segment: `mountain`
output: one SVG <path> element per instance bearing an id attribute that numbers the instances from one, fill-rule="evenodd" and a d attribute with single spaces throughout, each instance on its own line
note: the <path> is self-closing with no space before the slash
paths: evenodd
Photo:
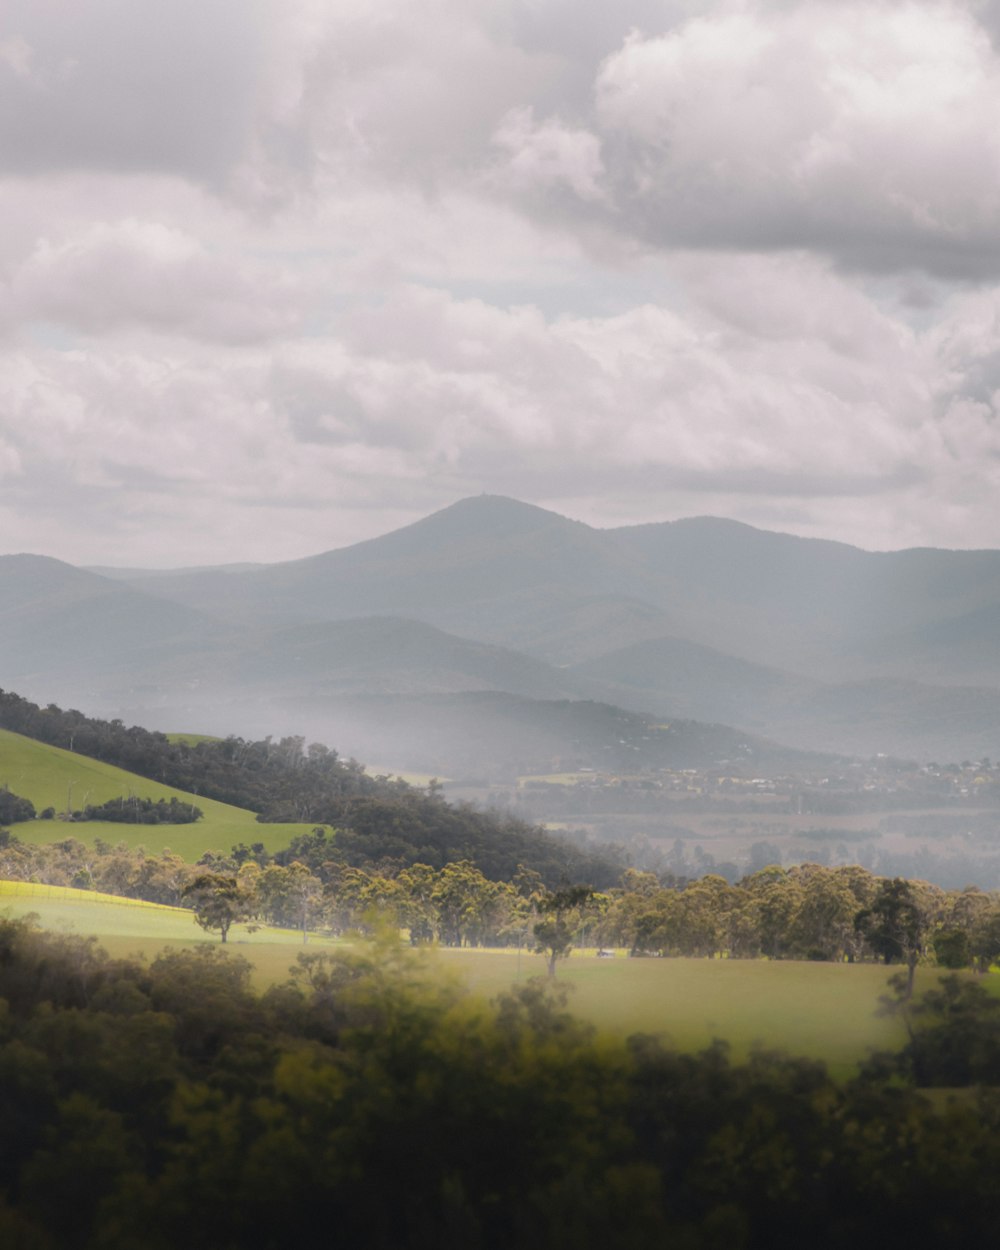
<path id="1" fill-rule="evenodd" d="M 574 698 L 580 691 L 568 675 L 541 661 L 508 649 L 460 638 L 424 624 L 395 617 L 370 617 L 331 622 L 227 632 L 215 649 L 188 650 L 176 656 L 160 670 L 168 687 L 180 683 L 207 692 L 232 688 L 248 694 L 287 699 L 357 693 L 452 693 L 475 690 L 500 690 L 542 698 Z"/>
<path id="2" fill-rule="evenodd" d="M 162 600 L 54 559 L 25 554 L 0 557 L 0 673 L 7 686 L 43 693 L 46 699 L 62 698 L 70 688 L 77 696 L 96 695 L 108 678 L 117 674 L 141 672 L 160 662 L 163 655 L 203 644 L 205 639 L 220 632 L 218 624 L 193 607 Z"/>
<path id="3" fill-rule="evenodd" d="M 601 531 L 534 506 L 486 495 L 467 499 L 391 534 L 300 560 L 265 567 L 132 576 L 128 585 L 232 623 L 292 624 L 387 614 L 420 620 L 452 633 L 535 653 L 556 663 L 579 662 L 616 647 L 667 636 L 687 639 L 753 662 L 802 671 L 814 678 L 852 680 L 885 674 L 921 680 L 928 646 L 937 646 L 941 680 L 961 679 L 967 670 L 968 622 L 1000 616 L 1000 552 L 917 550 L 876 554 L 838 543 L 764 531 L 718 518 L 699 518 Z M 986 680 L 1000 682 L 1000 651 L 985 640 L 975 663 Z"/>
<path id="4" fill-rule="evenodd" d="M 543 633 L 553 612 L 565 616 L 581 601 L 601 596 L 648 601 L 657 588 L 645 585 L 641 569 L 620 549 L 614 537 L 540 508 L 490 496 L 465 500 L 389 535 L 311 557 L 241 573 L 195 572 L 169 577 L 160 574 L 131 579 L 135 588 L 202 610 L 234 624 L 252 618 L 261 624 L 300 623 L 383 615 L 415 618 L 451 632 L 520 647 L 533 633 L 533 620 Z"/>
<path id="5" fill-rule="evenodd" d="M 7 599 L 0 611 L 0 680 L 42 698 L 66 698 L 65 681 L 98 712 L 125 708 L 144 715 L 208 709 L 212 729 L 225 732 L 227 716 L 253 716 L 253 727 L 267 733 L 270 713 L 376 695 L 379 699 L 470 696 L 490 692 L 544 701 L 596 701 L 651 715 L 723 723 L 805 747 L 957 758 L 1000 754 L 1000 551 L 868 552 L 839 543 L 795 537 L 709 516 L 604 531 L 512 499 L 483 496 L 463 500 L 392 534 L 276 565 L 99 574 L 35 557 L 6 557 L 0 564 Z"/>
<path id="6" fill-rule="evenodd" d="M 570 671 L 575 677 L 602 683 L 608 697 L 627 706 L 642 706 L 749 728 L 767 723 L 780 711 L 796 706 L 823 687 L 823 683 L 801 677 L 783 670 L 747 661 L 689 640 L 667 637 L 629 645 L 573 666 Z"/>

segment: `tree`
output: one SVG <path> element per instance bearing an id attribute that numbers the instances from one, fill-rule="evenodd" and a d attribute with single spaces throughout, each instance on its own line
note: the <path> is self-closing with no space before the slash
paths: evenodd
<path id="1" fill-rule="evenodd" d="M 972 959 L 968 932 L 959 928 L 938 928 L 932 936 L 931 942 L 938 965 L 951 969 L 956 969 L 968 967 Z"/>
<path id="2" fill-rule="evenodd" d="M 923 938 L 927 923 L 912 884 L 904 878 L 882 881 L 870 906 L 857 913 L 855 926 L 875 953 L 888 965 L 893 962 L 905 962 L 908 967 L 907 991 L 912 992 L 915 968 L 921 951 Z"/>
<path id="3" fill-rule="evenodd" d="M 727 949 L 730 923 L 739 900 L 739 892 L 718 874 L 709 874 L 691 883 L 679 896 L 679 907 L 675 921 L 675 941 L 680 954 L 690 956 L 714 956 L 719 950 Z"/>
<path id="4" fill-rule="evenodd" d="M 976 919 L 970 938 L 970 952 L 975 960 L 975 966 L 979 972 L 985 973 L 1000 956 L 1000 906 L 994 905 L 982 912 Z"/>
<path id="5" fill-rule="evenodd" d="M 183 896 L 191 901 L 194 910 L 196 923 L 207 931 L 219 930 L 221 942 L 225 944 L 231 925 L 245 919 L 249 900 L 235 877 L 212 872 L 199 875 L 182 892 Z"/>
<path id="6" fill-rule="evenodd" d="M 403 925 L 408 928 L 411 944 L 416 945 L 433 940 L 437 911 L 433 899 L 436 877 L 435 870 L 428 865 L 417 863 L 399 873 L 397 881 L 403 893 L 400 911 L 400 919 Z"/>
<path id="7" fill-rule="evenodd" d="M 303 939 L 303 944 L 307 943 L 308 929 L 322 904 L 323 894 L 322 882 L 304 865 L 295 860 L 286 870 L 288 877 L 288 892 Z"/>
<path id="8" fill-rule="evenodd" d="M 915 1001 L 907 977 L 901 973 L 890 979 L 890 993 L 880 998 L 880 1014 L 899 1016 L 905 1025 L 909 1041 L 900 1052 L 892 1056 L 875 1056 L 871 1062 L 872 1071 L 886 1065 L 913 1080 L 916 1085 L 958 1087 L 979 1083 L 994 1086 L 1000 1079 L 1000 1000 L 975 981 L 952 972 L 940 978 L 937 988 L 928 990 Z"/>
<path id="9" fill-rule="evenodd" d="M 780 958 L 787 954 L 791 924 L 803 900 L 803 888 L 798 876 L 790 873 L 775 863 L 751 874 L 740 885 L 748 899 L 748 918 L 743 922 L 754 926 L 758 950 L 768 958 Z"/>
<path id="10" fill-rule="evenodd" d="M 798 876 L 802 891 L 799 904 L 789 927 L 788 937 L 792 947 L 809 959 L 828 960 L 840 960 L 852 947 L 852 940 L 855 936 L 854 919 L 858 912 L 857 900 L 849 885 L 837 871 L 816 865 L 806 865 L 799 869 Z"/>
<path id="11" fill-rule="evenodd" d="M 35 808 L 31 801 L 13 793 L 6 784 L 0 787 L 0 825 L 4 825 L 33 820 L 36 814 Z"/>
<path id="12" fill-rule="evenodd" d="M 533 927 L 536 949 L 546 955 L 548 975 L 554 978 L 558 959 L 567 957 L 572 947 L 572 939 L 576 925 L 571 921 L 577 918 L 581 909 L 593 895 L 593 888 L 583 884 L 562 889 L 543 898 L 538 906 L 543 918 Z"/>
<path id="13" fill-rule="evenodd" d="M 261 872 L 256 864 L 245 865 L 240 871 L 240 877 L 252 878 L 260 908 L 271 923 L 287 927 L 295 927 L 301 930 L 305 945 L 309 928 L 321 909 L 323 901 L 323 883 L 303 864 L 296 860 L 286 867 L 274 863 Z"/>

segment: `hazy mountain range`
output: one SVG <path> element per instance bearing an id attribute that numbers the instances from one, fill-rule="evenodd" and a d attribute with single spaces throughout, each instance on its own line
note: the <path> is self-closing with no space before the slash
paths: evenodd
<path id="1" fill-rule="evenodd" d="M 646 716 L 629 723 L 637 730 L 679 718 L 719 723 L 806 749 L 954 759 L 1000 753 L 1000 552 L 918 549 L 883 554 L 771 532 L 711 517 L 601 531 L 515 500 L 481 495 L 382 537 L 293 562 L 176 571 L 81 569 L 39 555 L 0 556 L 0 685 L 33 698 L 170 727 L 242 732 L 302 730 L 369 758 L 379 758 L 378 743 L 396 754 L 391 763 L 447 761 L 448 751 L 473 761 L 476 727 L 491 751 L 506 742 L 512 759 L 532 741 L 555 757 L 597 751 L 582 726 L 609 723 L 615 707 Z M 731 751 L 738 735 L 719 739 L 719 750 Z"/>

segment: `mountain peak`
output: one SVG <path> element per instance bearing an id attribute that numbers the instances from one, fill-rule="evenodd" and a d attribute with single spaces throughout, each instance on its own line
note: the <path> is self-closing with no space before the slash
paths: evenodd
<path id="1" fill-rule="evenodd" d="M 551 510 L 506 496 L 483 494 L 463 498 L 416 523 L 420 525 L 426 522 L 459 520 L 464 525 L 472 522 L 479 528 L 512 530 L 554 524 L 577 526 L 583 523 L 573 521 Z"/>
<path id="2" fill-rule="evenodd" d="M 308 558 L 303 563 L 318 561 L 325 563 L 333 557 L 353 559 L 367 556 L 374 551 L 390 556 L 425 550 L 428 545 L 436 549 L 466 547 L 482 540 L 507 541 L 544 530 L 569 529 L 589 533 L 591 529 L 582 523 L 568 519 L 555 512 L 505 496 L 484 494 L 464 498 L 402 528 L 345 548 Z"/>

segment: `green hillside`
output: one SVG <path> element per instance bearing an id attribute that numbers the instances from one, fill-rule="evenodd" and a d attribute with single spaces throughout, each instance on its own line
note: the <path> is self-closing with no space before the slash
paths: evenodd
<path id="1" fill-rule="evenodd" d="M 71 836 L 88 842 L 98 837 L 115 844 L 122 842 L 157 853 L 166 847 L 189 860 L 197 860 L 206 849 L 229 851 L 234 844 L 261 842 L 270 852 L 283 848 L 299 833 L 310 830 L 309 824 L 289 823 L 260 824 L 252 812 L 163 785 L 113 766 L 0 729 L 0 785 L 6 784 L 13 792 L 31 800 L 39 811 L 51 806 L 58 812 L 81 808 L 87 803 L 97 805 L 122 796 L 169 800 L 172 796 L 198 806 L 205 814 L 197 823 L 184 825 L 132 825 L 94 821 L 76 824 L 58 820 L 15 824 L 14 835 L 26 843 L 52 842 Z"/>

